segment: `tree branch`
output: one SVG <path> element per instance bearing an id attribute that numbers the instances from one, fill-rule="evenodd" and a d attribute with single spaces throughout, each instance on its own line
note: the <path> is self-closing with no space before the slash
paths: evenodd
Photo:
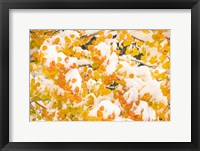
<path id="1" fill-rule="evenodd" d="M 45 109 L 47 108 L 45 107 L 37 102 L 38 101 L 31 101 L 30 104 L 34 102 L 35 103 L 41 107 Z"/>
<path id="2" fill-rule="evenodd" d="M 92 65 L 90 64 L 84 64 L 80 65 L 77 66 L 81 67 L 88 66 L 88 67 L 92 67 Z"/>
<path id="3" fill-rule="evenodd" d="M 148 64 L 145 63 L 139 60 L 135 59 L 131 59 L 131 61 L 134 61 L 144 65 L 152 68 L 156 68 L 156 66 Z"/>

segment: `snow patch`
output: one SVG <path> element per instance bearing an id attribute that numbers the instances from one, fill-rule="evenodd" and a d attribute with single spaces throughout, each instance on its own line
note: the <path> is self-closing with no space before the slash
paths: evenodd
<path id="1" fill-rule="evenodd" d="M 99 43 L 96 47 L 95 45 L 95 48 L 98 48 L 96 49 L 101 51 L 101 54 L 104 58 L 104 56 L 108 56 L 110 53 L 110 46 L 107 45 L 103 42 Z"/>
<path id="2" fill-rule="evenodd" d="M 96 33 L 100 30 L 85 30 L 84 35 L 87 35 L 88 36 Z"/>
<path id="3" fill-rule="evenodd" d="M 151 121 L 155 120 L 156 116 L 156 114 L 154 110 L 150 107 L 148 107 L 148 103 L 144 101 L 140 101 L 140 103 L 137 108 L 134 112 L 136 115 L 142 114 L 142 119 L 145 121 Z"/>
<path id="4" fill-rule="evenodd" d="M 104 106 L 104 110 L 101 112 L 103 112 L 103 116 L 104 118 L 108 118 L 109 115 L 112 115 L 113 111 L 115 115 L 115 117 L 118 117 L 119 116 L 121 111 L 119 107 L 108 100 L 102 100 L 98 105 L 98 106 L 94 108 L 94 109 L 90 111 L 89 116 L 97 116 L 97 110 L 99 110 L 101 106 Z"/>
<path id="5" fill-rule="evenodd" d="M 77 64 L 81 66 L 81 65 L 85 65 L 92 64 L 86 59 L 79 59 L 78 61 L 77 59 Z"/>
<path id="6" fill-rule="evenodd" d="M 123 94 L 125 95 L 123 95 L 127 103 L 130 103 L 132 101 L 137 101 L 138 99 L 138 91 L 135 87 L 131 87 L 128 91 Z"/>
<path id="7" fill-rule="evenodd" d="M 147 83 L 146 84 L 140 91 L 139 95 L 142 96 L 146 93 L 150 93 L 152 96 L 151 100 L 157 102 L 164 102 L 162 103 L 167 104 L 167 98 L 163 96 L 162 92 L 160 88 L 160 83 L 158 82 L 159 81 L 153 80 Z"/>
<path id="8" fill-rule="evenodd" d="M 70 81 L 70 85 L 73 87 L 70 89 L 75 90 L 76 87 L 79 87 L 79 91 L 81 88 L 82 79 L 78 71 L 78 69 L 72 69 L 68 71 L 65 76 L 66 82 L 69 82 Z M 76 80 L 76 82 L 72 83 L 71 81 L 73 81 L 71 80 L 75 78 Z"/>
<path id="9" fill-rule="evenodd" d="M 106 71 L 108 75 L 112 74 L 116 69 L 118 64 L 118 57 L 116 53 L 114 51 L 111 56 L 110 56 L 108 60 L 109 60 L 109 63 L 106 67 Z"/>

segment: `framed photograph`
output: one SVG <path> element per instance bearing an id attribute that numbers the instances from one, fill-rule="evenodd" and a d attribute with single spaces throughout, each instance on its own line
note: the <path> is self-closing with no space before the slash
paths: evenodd
<path id="1" fill-rule="evenodd" d="M 80 1 L 60 0 L 0 0 L 0 31 L 1 35 L 0 52 L 1 61 L 0 68 L 1 81 L 0 100 L 0 121 L 1 137 L 0 146 L 1 150 L 112 150 L 152 150 L 156 149 L 163 150 L 191 150 L 196 151 L 200 150 L 200 128 L 199 112 L 200 106 L 198 92 L 199 82 L 199 38 L 200 34 L 199 27 L 200 4 L 198 0 L 179 0 L 172 1 L 168 0 L 156 1 L 136 0 Z"/>

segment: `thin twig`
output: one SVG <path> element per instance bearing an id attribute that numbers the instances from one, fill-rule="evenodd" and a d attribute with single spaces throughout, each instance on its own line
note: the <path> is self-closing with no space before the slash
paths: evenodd
<path id="1" fill-rule="evenodd" d="M 45 107 L 37 102 L 38 101 L 34 101 L 36 104 L 45 109 L 47 108 Z"/>
<path id="2" fill-rule="evenodd" d="M 152 68 L 156 68 L 156 66 L 150 65 L 143 62 L 139 60 L 135 59 L 131 59 L 131 61 L 134 61 L 144 65 Z"/>
<path id="3" fill-rule="evenodd" d="M 91 64 L 83 64 L 81 65 L 77 65 L 80 67 L 89 66 L 87 67 L 92 67 Z"/>
<path id="4" fill-rule="evenodd" d="M 30 103 L 34 102 L 35 101 L 31 100 Z"/>
<path id="5" fill-rule="evenodd" d="M 132 58 L 131 57 L 131 61 L 135 61 L 136 62 L 144 65 L 152 68 L 156 68 L 156 66 L 148 64 L 145 63 L 139 60 Z M 119 59 L 124 60 L 124 59 L 120 57 Z"/>
<path id="6" fill-rule="evenodd" d="M 145 41 L 138 38 L 132 35 L 133 38 L 140 41 L 145 42 Z"/>
<path id="7" fill-rule="evenodd" d="M 49 37 L 53 37 L 56 33 L 60 32 L 58 30 L 54 31 L 54 33 Z"/>
<path id="8" fill-rule="evenodd" d="M 154 65 L 147 64 L 139 60 L 135 59 L 132 58 L 131 61 L 134 61 L 144 65 L 152 68 L 156 68 L 156 66 Z M 82 64 L 84 65 L 79 65 L 79 67 L 88 66 L 88 67 L 92 67 L 91 64 Z M 123 60 L 125 59 L 121 58 L 119 59 Z"/>
<path id="9" fill-rule="evenodd" d="M 30 108 L 35 111 L 35 110 L 32 104 L 30 104 Z"/>
<path id="10" fill-rule="evenodd" d="M 39 117 L 40 115 L 37 110 L 36 108 L 35 110 L 35 107 L 31 104 L 30 103 L 30 107 L 33 111 L 34 110 L 35 114 L 36 113 Z"/>
<path id="11" fill-rule="evenodd" d="M 167 57 L 170 61 L 170 57 L 168 56 Z"/>
<path id="12" fill-rule="evenodd" d="M 81 38 L 90 37 L 94 36 L 99 32 L 95 32 L 95 33 L 88 35 L 82 35 Z"/>

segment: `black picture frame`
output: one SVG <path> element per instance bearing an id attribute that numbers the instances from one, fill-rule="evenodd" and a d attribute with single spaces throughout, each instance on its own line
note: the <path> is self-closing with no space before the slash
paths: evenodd
<path id="1" fill-rule="evenodd" d="M 148 150 L 183 151 L 190 151 L 188 150 L 196 151 L 200 151 L 200 103 L 199 101 L 200 93 L 198 93 L 200 82 L 199 78 L 200 72 L 200 25 L 200 4 L 199 0 L 94 0 L 96 1 L 88 0 L 20 0 L 0 0 L 0 34 L 1 32 L 0 41 L 0 109 L 0 146 L 1 150 L 13 150 L 61 150 L 128 150 L 138 150 L 143 151 Z M 191 142 L 142 142 L 137 143 L 119 142 L 93 142 L 95 143 L 75 142 L 72 143 L 68 142 L 64 143 L 58 142 L 52 142 L 50 143 L 44 142 L 38 143 L 40 142 L 9 142 L 9 9 L 191 9 L 191 39 L 192 63 L 191 70 L 192 68 L 191 77 L 192 77 L 191 84 L 192 103 L 191 114 L 192 118 L 191 127 L 191 135 L 192 137 Z"/>

